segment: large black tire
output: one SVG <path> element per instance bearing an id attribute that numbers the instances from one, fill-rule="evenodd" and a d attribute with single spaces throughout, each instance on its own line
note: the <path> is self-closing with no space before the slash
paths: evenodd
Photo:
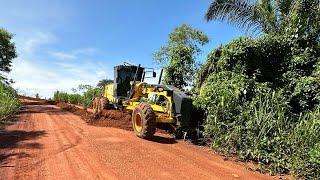
<path id="1" fill-rule="evenodd" d="M 93 109 L 94 113 L 97 113 L 99 111 L 99 107 L 100 97 L 95 97 L 93 100 Z"/>
<path id="2" fill-rule="evenodd" d="M 153 137 L 154 133 L 155 135 L 156 127 L 156 116 L 154 112 L 154 111 L 150 105 L 144 102 L 142 102 L 135 106 L 135 107 L 132 114 L 132 122 L 134 131 L 137 136 L 141 138 L 146 139 Z"/>
<path id="3" fill-rule="evenodd" d="M 99 112 L 102 111 L 104 109 L 108 110 L 109 108 L 110 110 L 109 101 L 106 97 L 102 97 L 101 96 L 98 110 Z"/>

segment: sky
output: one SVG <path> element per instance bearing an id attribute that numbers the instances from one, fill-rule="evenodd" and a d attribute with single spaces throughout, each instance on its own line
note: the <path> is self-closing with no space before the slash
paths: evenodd
<path id="1" fill-rule="evenodd" d="M 15 34 L 13 41 L 15 42 L 19 58 L 14 59 L 12 70 L 8 76 L 16 82 L 12 85 L 21 94 L 33 96 L 37 93 L 44 98 L 52 97 L 54 91 L 58 90 L 72 93 L 71 88 L 75 88 L 80 84 L 96 85 L 100 79 L 113 79 L 113 67 L 128 62 L 136 65 L 140 64 L 145 67 L 153 67 L 156 71 L 160 69 L 154 61 L 152 54 L 166 44 L 169 34 L 174 28 L 183 24 L 189 25 L 196 29 L 200 30 L 210 38 L 210 43 L 202 47 L 203 53 L 197 58 L 201 63 L 205 62 L 207 54 L 215 48 L 245 34 L 246 33 L 226 23 L 214 21 L 210 22 L 204 21 L 204 15 L 212 0 L 93 0 L 27 0 L 0 0 L 0 26 Z M 156 78 L 150 81 L 157 82 Z"/>

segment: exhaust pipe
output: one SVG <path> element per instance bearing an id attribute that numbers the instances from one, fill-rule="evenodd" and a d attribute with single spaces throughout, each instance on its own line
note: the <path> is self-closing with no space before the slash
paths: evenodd
<path id="1" fill-rule="evenodd" d="M 160 84 L 162 79 L 163 70 L 162 68 L 160 74 L 158 84 Z"/>

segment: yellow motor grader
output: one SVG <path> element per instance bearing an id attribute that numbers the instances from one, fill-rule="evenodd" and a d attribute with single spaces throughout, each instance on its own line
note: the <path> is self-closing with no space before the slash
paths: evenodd
<path id="1" fill-rule="evenodd" d="M 146 68 L 125 63 L 125 64 L 114 67 L 114 82 L 105 86 L 101 97 L 95 97 L 93 100 L 93 108 L 96 113 L 98 113 L 104 109 L 118 109 L 130 113 L 132 116 L 132 123 L 134 131 L 137 136 L 145 139 L 150 138 L 154 135 L 157 126 L 164 125 L 162 124 L 177 126 L 189 126 L 191 121 L 192 98 L 173 86 L 160 84 L 161 81 L 162 71 L 161 71 L 158 84 L 149 84 L 143 81 L 146 78 L 151 78 L 151 77 L 144 77 L 148 74 L 152 73 L 153 78 L 157 76 L 152 68 Z"/>

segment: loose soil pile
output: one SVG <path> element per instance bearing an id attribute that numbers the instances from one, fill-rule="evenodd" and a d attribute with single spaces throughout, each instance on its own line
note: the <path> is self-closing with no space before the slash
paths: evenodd
<path id="1" fill-rule="evenodd" d="M 73 105 L 70 105 L 66 103 L 60 102 L 59 101 L 56 105 L 63 109 L 68 111 L 76 115 L 80 116 L 85 120 L 90 119 L 91 114 L 88 112 L 87 112 L 86 108 L 82 109 L 77 107 Z"/>
<path id="2" fill-rule="evenodd" d="M 119 128 L 124 130 L 133 131 L 131 123 L 131 115 L 127 113 L 116 110 L 103 110 L 102 112 L 95 114 L 93 114 L 87 111 L 86 106 L 82 109 L 77 107 L 76 106 L 67 104 L 67 103 L 60 102 L 56 104 L 56 105 L 63 109 L 73 113 L 74 114 L 82 117 L 88 124 L 96 126 L 111 127 Z"/>
<path id="3" fill-rule="evenodd" d="M 102 112 L 92 115 L 88 122 L 88 124 L 98 126 L 102 126 L 113 127 L 123 129 L 130 131 L 133 131 L 131 121 L 131 115 L 127 113 L 119 111 L 120 110 L 103 110 Z"/>

